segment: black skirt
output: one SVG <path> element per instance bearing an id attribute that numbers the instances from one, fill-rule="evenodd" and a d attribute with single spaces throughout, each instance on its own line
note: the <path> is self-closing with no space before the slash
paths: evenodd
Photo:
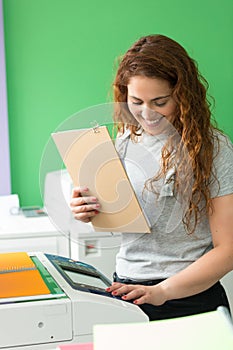
<path id="1" fill-rule="evenodd" d="M 178 299 L 170 300 L 166 302 L 162 305 L 156 306 L 149 304 L 143 304 L 138 306 L 148 315 L 150 321 L 166 319 L 192 315 L 216 310 L 219 306 L 223 306 L 227 308 L 230 313 L 230 308 L 226 293 L 223 287 L 220 282 L 218 282 L 208 289 L 202 292 L 195 295 L 183 298 Z M 155 280 L 139 282 L 133 281 L 129 279 L 122 279 L 118 277 L 114 272 L 113 281 L 128 284 L 135 284 L 146 285 L 150 286 L 155 285 L 163 281 L 164 280 Z"/>

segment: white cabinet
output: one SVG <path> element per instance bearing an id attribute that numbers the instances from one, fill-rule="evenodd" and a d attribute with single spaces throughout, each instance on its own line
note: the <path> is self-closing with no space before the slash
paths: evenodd
<path id="1" fill-rule="evenodd" d="M 107 232 L 105 233 L 77 234 L 77 236 L 72 235 L 71 242 L 71 259 L 78 260 L 90 264 L 94 266 L 111 280 L 112 280 L 112 276 L 115 269 L 115 261 L 116 255 L 119 249 L 121 239 L 120 234 L 112 234 Z"/>
<path id="2" fill-rule="evenodd" d="M 93 265 L 111 280 L 112 280 L 112 276 L 115 269 L 115 263 L 116 255 L 119 249 L 121 241 L 121 233 L 101 232 L 95 232 L 91 224 L 85 224 L 74 219 L 71 219 L 70 222 L 69 233 L 70 231 L 70 237 L 71 259 L 77 260 Z"/>
<path id="3" fill-rule="evenodd" d="M 70 249 L 69 234 L 64 232 L 62 233 L 51 223 L 48 217 L 42 217 L 28 218 L 21 215 L 12 216 L 6 221 L 0 223 L 0 252 L 27 251 L 27 252 L 40 251 L 46 253 L 56 254 L 68 257 L 70 256 Z"/>

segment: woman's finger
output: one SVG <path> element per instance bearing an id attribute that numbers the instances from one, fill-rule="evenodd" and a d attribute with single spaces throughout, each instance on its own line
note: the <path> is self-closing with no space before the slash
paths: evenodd
<path id="1" fill-rule="evenodd" d="M 74 218 L 85 223 L 86 223 L 90 222 L 92 218 L 98 214 L 98 212 L 94 211 L 88 211 L 90 212 L 82 213 L 74 214 Z"/>
<path id="2" fill-rule="evenodd" d="M 118 289 L 122 286 L 123 286 L 125 285 L 119 282 L 113 282 L 112 285 L 107 288 L 106 289 L 107 292 L 111 292 Z"/>
<path id="3" fill-rule="evenodd" d="M 129 291 L 124 293 L 124 296 L 123 294 L 122 299 L 127 300 L 138 299 L 144 297 L 145 297 L 146 293 L 146 288 L 143 286 L 138 286 L 137 288 L 133 289 L 132 289 Z"/>
<path id="4" fill-rule="evenodd" d="M 79 186 L 81 187 L 74 187 L 72 190 L 72 198 L 74 198 L 82 196 L 84 193 L 84 195 L 88 193 L 89 189 L 85 186 L 83 187 Z"/>
<path id="5" fill-rule="evenodd" d="M 72 199 L 71 198 L 70 206 L 72 207 L 79 206 L 87 204 L 96 203 L 98 202 L 98 199 L 95 197 L 89 196 L 85 196 L 87 197 L 76 197 Z"/>
<path id="6" fill-rule="evenodd" d="M 74 213 L 72 214 L 88 213 L 92 212 L 93 211 L 98 211 L 100 208 L 100 204 L 93 204 L 89 205 L 85 204 L 86 205 L 81 205 L 72 207 L 71 210 Z"/>

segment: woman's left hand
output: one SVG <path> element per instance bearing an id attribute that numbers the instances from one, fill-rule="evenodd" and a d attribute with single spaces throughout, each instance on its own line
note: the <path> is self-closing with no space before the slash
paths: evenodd
<path id="1" fill-rule="evenodd" d="M 161 285 L 159 284 L 153 286 L 135 285 L 127 284 L 123 284 L 118 282 L 114 282 L 111 286 L 106 289 L 106 291 L 111 293 L 114 296 L 122 296 L 122 299 L 127 301 L 128 300 L 132 300 L 133 298 L 133 303 L 139 305 L 146 303 L 154 305 L 161 305 L 165 303 L 166 299 L 164 291 Z"/>

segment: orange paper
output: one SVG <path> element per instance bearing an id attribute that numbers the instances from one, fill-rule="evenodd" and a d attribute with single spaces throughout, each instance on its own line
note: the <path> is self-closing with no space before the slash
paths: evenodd
<path id="1" fill-rule="evenodd" d="M 36 268 L 35 264 L 33 262 L 29 256 L 26 252 L 13 252 L 11 253 L 1 253 L 0 256 L 0 273 L 2 273 L 8 271 L 21 270 L 23 269 Z"/>
<path id="2" fill-rule="evenodd" d="M 46 285 L 35 265 L 27 253 L 21 252 L 19 253 L 8 253 L 0 254 L 0 298 L 7 298 L 25 296 L 41 295 L 46 294 L 50 294 L 50 291 Z"/>

